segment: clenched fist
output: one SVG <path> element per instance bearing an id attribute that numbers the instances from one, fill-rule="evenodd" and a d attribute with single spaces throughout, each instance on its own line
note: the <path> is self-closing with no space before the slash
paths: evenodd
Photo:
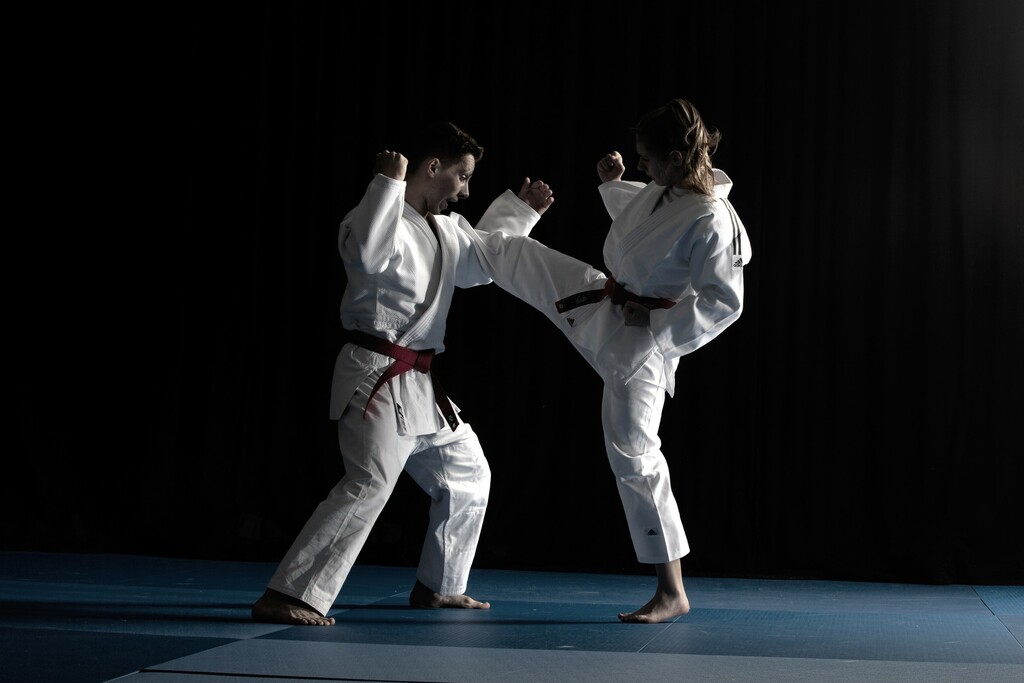
<path id="1" fill-rule="evenodd" d="M 597 172 L 602 183 L 620 179 L 625 169 L 621 153 L 614 151 L 603 156 L 596 165 Z"/>
<path id="2" fill-rule="evenodd" d="M 519 193 L 518 197 L 525 202 L 539 214 L 543 214 L 551 205 L 554 201 L 553 192 L 548 184 L 539 180 L 531 182 L 529 177 L 526 177 Z"/>
<path id="3" fill-rule="evenodd" d="M 392 178 L 401 181 L 405 179 L 406 172 L 408 164 L 408 159 L 398 152 L 385 150 L 377 154 L 375 168 L 375 172 Z"/>

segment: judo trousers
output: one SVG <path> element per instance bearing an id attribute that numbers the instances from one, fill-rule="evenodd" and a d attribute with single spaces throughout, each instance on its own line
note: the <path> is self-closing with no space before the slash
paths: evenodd
<path id="1" fill-rule="evenodd" d="M 340 450 L 345 470 L 344 476 L 309 518 L 268 583 L 270 588 L 303 601 L 324 616 L 330 610 L 370 532 L 393 491 L 403 470 L 430 496 L 429 523 L 416 576 L 425 585 L 440 595 L 459 595 L 465 593 L 483 522 L 490 488 L 490 470 L 478 438 L 468 423 L 460 423 L 454 432 L 447 426 L 433 434 L 411 436 L 399 435 L 391 389 L 385 386 L 375 395 L 364 420 L 364 406 L 380 372 L 373 373 L 363 383 L 338 421 Z"/>
<path id="2" fill-rule="evenodd" d="M 563 314 L 558 312 L 555 302 L 578 292 L 603 288 L 607 276 L 588 265 L 529 238 L 506 238 L 493 233 L 487 240 L 476 242 L 480 255 L 487 263 L 494 283 L 541 312 L 565 334 L 574 347 L 603 378 L 602 424 L 607 455 L 625 513 L 637 559 L 640 563 L 661 564 L 686 556 L 689 548 L 671 485 L 668 464 L 660 448 L 659 430 L 666 392 L 665 364 L 660 354 L 655 353 L 628 382 L 616 377 L 605 358 L 578 344 L 572 336 L 570 319 L 577 313 Z M 605 299 L 589 306 L 593 316 L 622 316 L 622 308 Z"/>
<path id="3" fill-rule="evenodd" d="M 661 564 L 686 556 L 689 550 L 677 503 L 672 491 L 668 463 L 660 448 L 661 442 L 658 433 L 666 395 L 662 376 L 664 365 L 658 355 L 657 362 L 648 362 L 627 384 L 609 377 L 605 379 L 602 401 L 602 423 L 607 456 L 624 510 L 637 559 L 640 563 Z"/>

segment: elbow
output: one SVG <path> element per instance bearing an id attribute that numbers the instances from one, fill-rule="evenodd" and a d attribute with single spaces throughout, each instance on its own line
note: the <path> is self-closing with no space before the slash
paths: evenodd
<path id="1" fill-rule="evenodd" d="M 717 312 L 716 317 L 732 320 L 741 314 L 743 307 L 743 293 L 742 289 L 731 287 L 714 287 L 711 291 L 705 290 L 708 299 L 711 303 L 711 309 Z"/>
<path id="2" fill-rule="evenodd" d="M 734 318 L 738 318 L 742 313 L 743 309 L 743 301 L 741 296 L 735 298 L 730 301 L 728 305 L 730 312 L 730 317 Z"/>

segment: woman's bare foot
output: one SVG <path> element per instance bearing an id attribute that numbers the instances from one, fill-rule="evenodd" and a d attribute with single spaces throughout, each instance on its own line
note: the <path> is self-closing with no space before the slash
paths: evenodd
<path id="1" fill-rule="evenodd" d="M 480 602 L 467 595 L 445 596 L 436 593 L 418 580 L 410 593 L 409 602 L 412 607 L 428 609 L 445 608 L 487 609 L 491 608 L 489 602 Z"/>
<path id="2" fill-rule="evenodd" d="M 618 618 L 625 623 L 659 623 L 688 613 L 690 607 L 685 592 L 675 596 L 669 596 L 658 590 L 655 595 L 647 604 L 633 612 L 618 614 Z"/>
<path id="3" fill-rule="evenodd" d="M 267 589 L 257 602 L 253 605 L 251 613 L 254 621 L 297 625 L 331 626 L 335 624 L 335 618 L 323 616 L 301 601 L 271 589 Z"/>
<path id="4" fill-rule="evenodd" d="M 642 607 L 633 612 L 618 614 L 620 621 L 627 623 L 657 623 L 687 614 L 690 608 L 689 602 L 683 584 L 680 559 L 665 563 L 656 565 L 656 572 L 658 580 L 656 592 L 653 598 Z"/>

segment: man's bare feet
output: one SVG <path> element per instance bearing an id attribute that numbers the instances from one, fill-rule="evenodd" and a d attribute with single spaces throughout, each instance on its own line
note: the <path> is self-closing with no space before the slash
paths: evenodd
<path id="1" fill-rule="evenodd" d="M 297 625 L 330 626 L 335 624 L 335 618 L 323 616 L 301 601 L 274 590 L 268 588 L 252 608 L 251 614 L 253 619 L 260 622 L 277 623 Z"/>
<path id="2" fill-rule="evenodd" d="M 415 585 L 410 594 L 409 601 L 410 605 L 415 608 L 431 609 L 444 608 L 490 609 L 490 602 L 480 602 L 467 595 L 445 596 L 435 593 L 428 587 L 417 580 Z"/>
<path id="3" fill-rule="evenodd" d="M 685 592 L 676 596 L 668 596 L 659 589 L 653 598 L 644 606 L 633 612 L 618 614 L 618 618 L 625 623 L 657 623 L 669 620 L 688 613 L 690 606 Z"/>

